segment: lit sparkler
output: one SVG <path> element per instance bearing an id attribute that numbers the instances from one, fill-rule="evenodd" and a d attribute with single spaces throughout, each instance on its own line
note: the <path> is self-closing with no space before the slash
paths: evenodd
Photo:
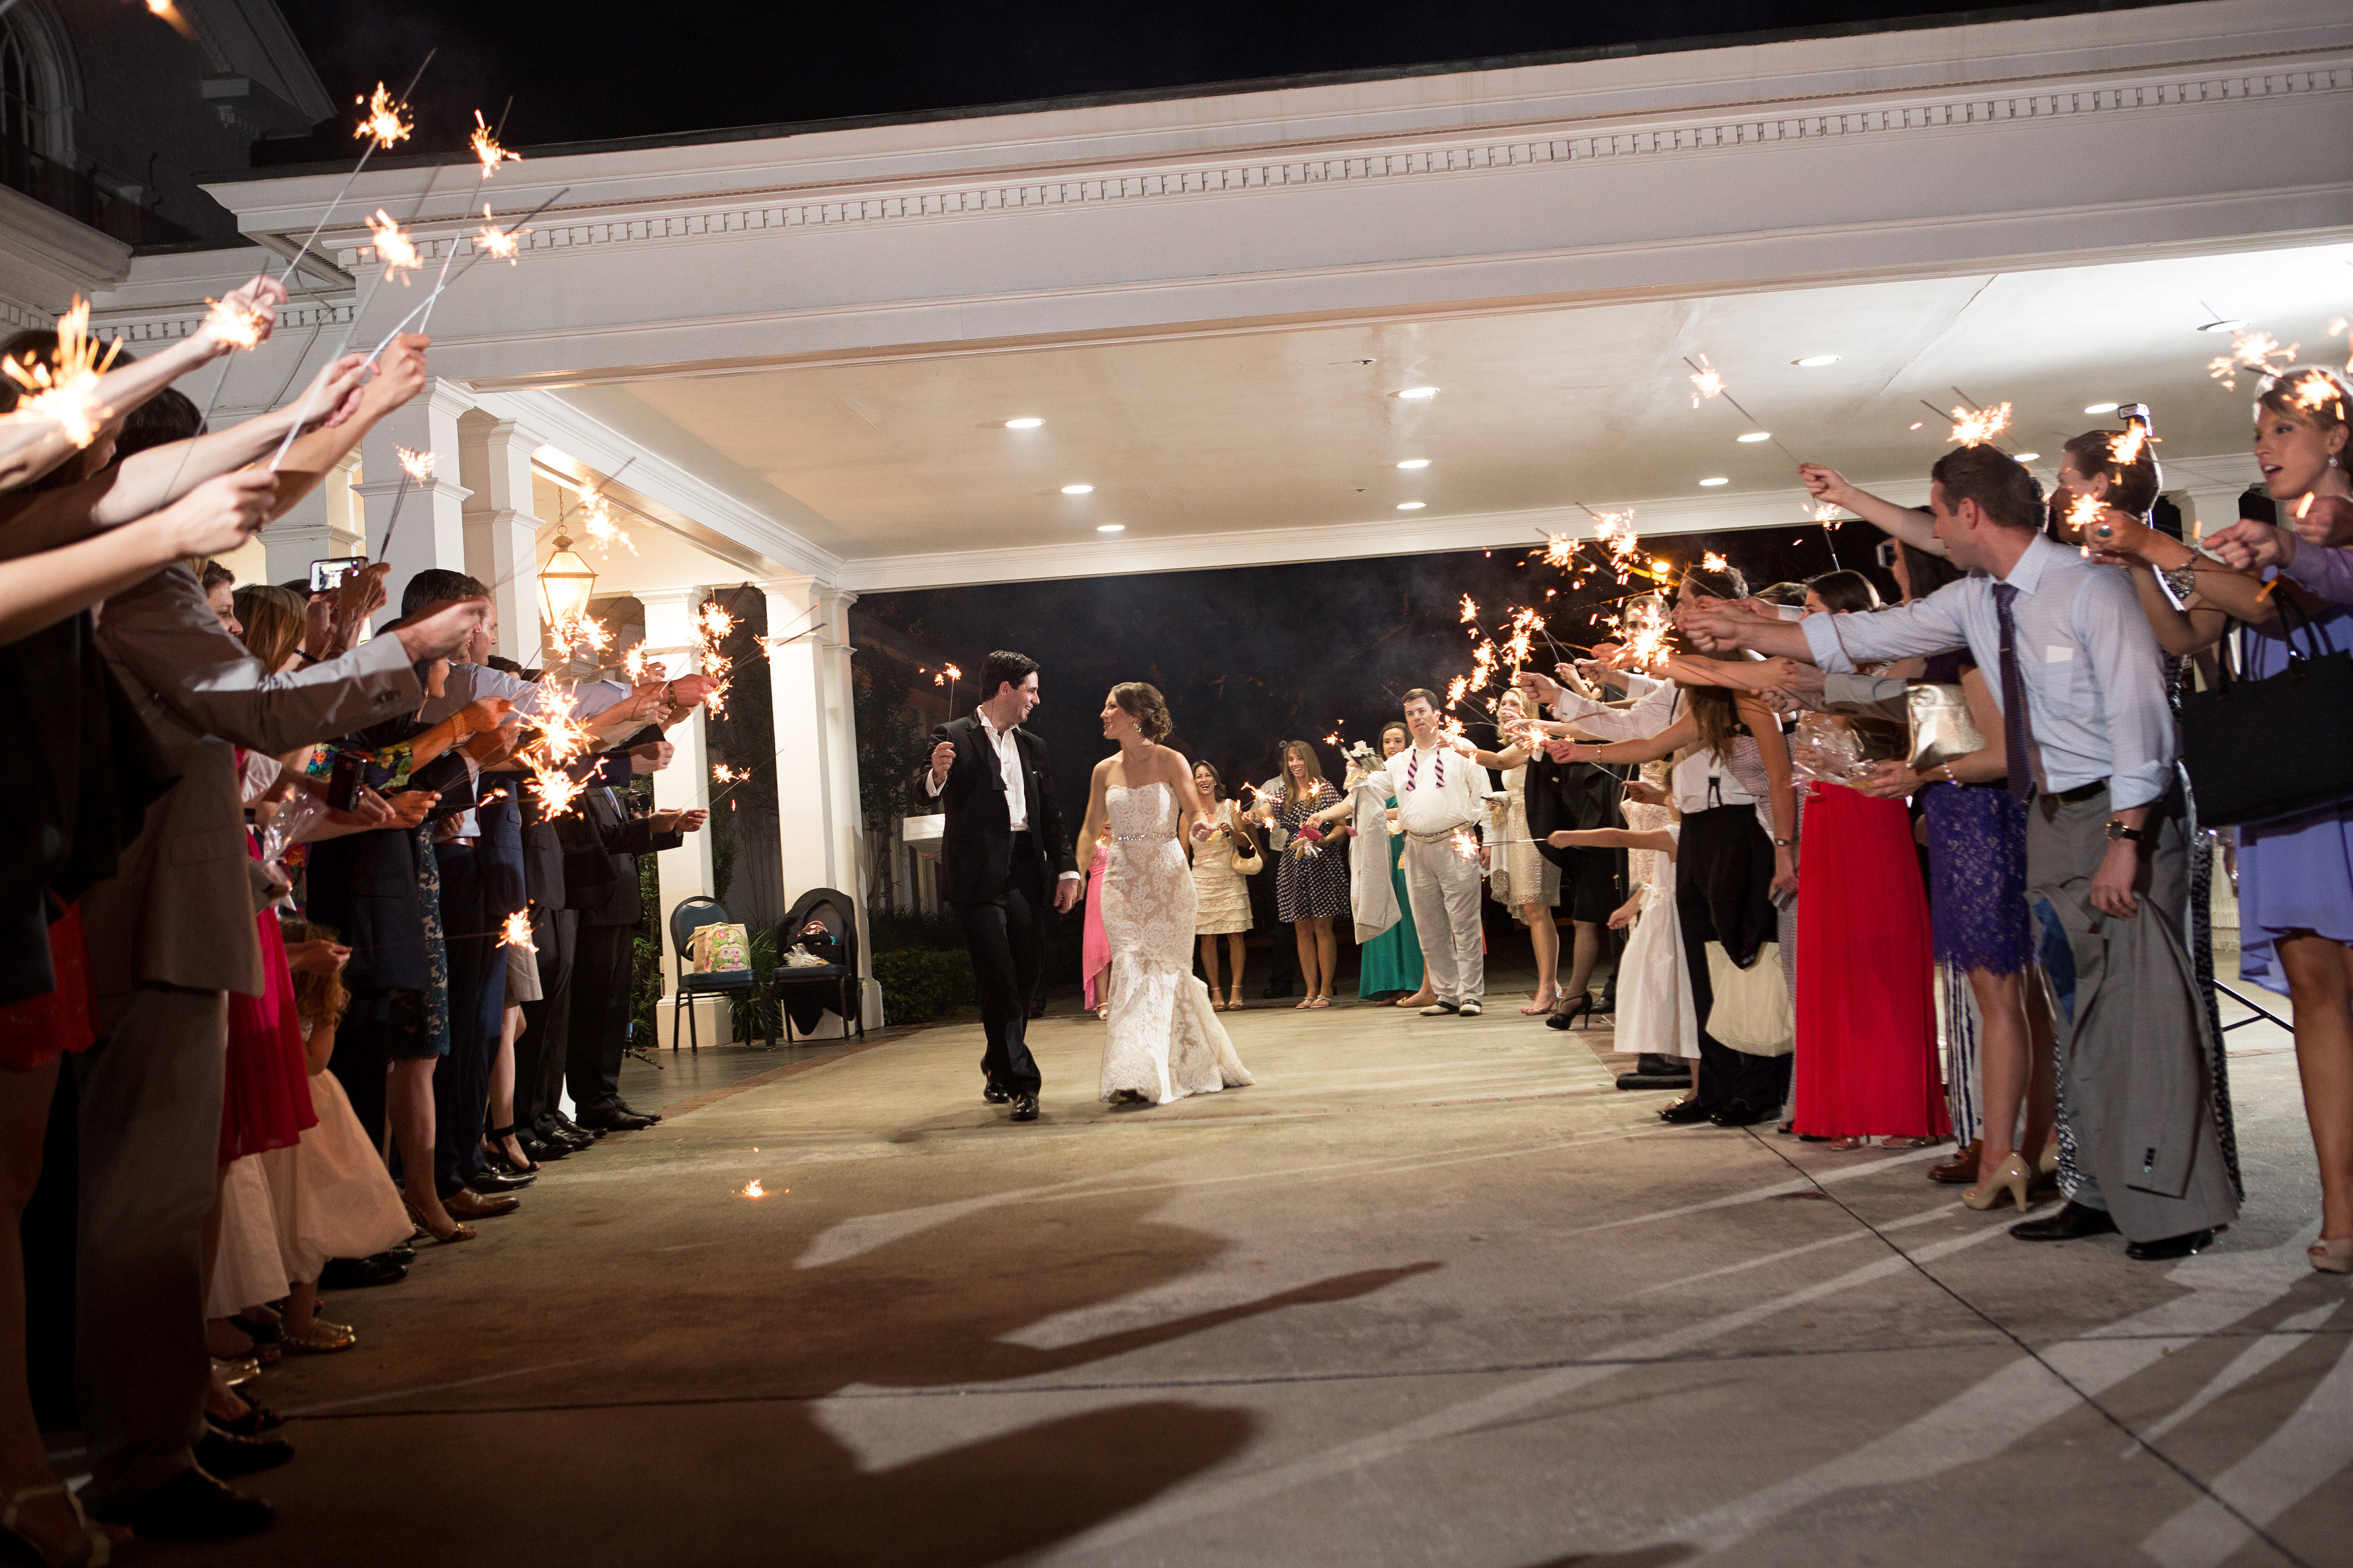
<path id="1" fill-rule="evenodd" d="M 1694 388 L 1692 405 L 1695 409 L 1704 401 L 1724 395 L 1725 387 L 1722 375 L 1709 364 L 1706 355 L 1702 354 L 1693 367 L 1689 379 Z"/>
<path id="2" fill-rule="evenodd" d="M 488 125 L 479 109 L 474 112 L 478 127 L 470 136 L 470 143 L 476 156 L 482 165 L 481 178 L 487 179 L 493 175 L 501 161 L 520 161 L 519 154 L 503 148 L 497 140 L 496 132 Z"/>
<path id="3" fill-rule="evenodd" d="M 1715 552 L 1710 551 L 1704 553 L 1702 564 L 1704 570 L 1719 572 L 1729 570 L 1729 563 L 1725 557 Z"/>
<path id="4" fill-rule="evenodd" d="M 421 268 L 422 259 L 409 236 L 380 207 L 367 223 L 378 257 L 384 266 L 384 280 L 389 282 L 398 276 L 404 287 L 407 284 L 406 273 Z"/>
<path id="5" fill-rule="evenodd" d="M 1479 617 L 1479 606 L 1467 594 L 1462 596 L 1461 603 L 1461 622 L 1467 624 L 1476 623 Z"/>
<path id="6" fill-rule="evenodd" d="M 2136 463 L 2145 447 L 2151 438 L 2146 426 L 2135 421 L 2125 432 L 2113 439 L 2111 447 L 2111 459 L 2120 467 L 2128 467 Z"/>
<path id="7" fill-rule="evenodd" d="M 747 1183 L 746 1186 L 742 1191 L 741 1196 L 751 1199 L 761 1199 L 767 1195 L 760 1180 L 755 1178 Z"/>
<path id="8" fill-rule="evenodd" d="M 723 763 L 712 765 L 712 775 L 715 783 L 729 784 L 743 782 L 750 777 L 748 770 L 739 770 Z"/>
<path id="9" fill-rule="evenodd" d="M 616 523 L 611 515 L 609 504 L 602 493 L 596 490 L 586 490 L 582 493 L 578 506 L 582 515 L 583 531 L 590 541 L 608 551 L 617 545 L 636 553 L 634 543 L 628 532 Z"/>
<path id="10" fill-rule="evenodd" d="M 644 644 L 633 645 L 625 654 L 623 663 L 625 673 L 631 685 L 642 685 L 653 680 L 667 679 L 666 666 L 649 659 Z"/>
<path id="11" fill-rule="evenodd" d="M 2292 382 L 2295 401 L 2299 407 L 2313 411 L 2326 410 L 2332 403 L 2339 404 L 2340 417 L 2342 413 L 2343 390 L 2334 378 L 2316 368 L 2306 372 Z"/>
<path id="12" fill-rule="evenodd" d="M 438 461 L 437 454 L 429 450 L 417 450 L 396 446 L 395 449 L 399 466 L 410 479 L 421 484 L 427 481 L 433 473 Z"/>
<path id="13" fill-rule="evenodd" d="M 2090 540 L 2099 531 L 2096 527 L 2105 510 L 2104 503 L 2097 498 L 2089 494 L 2075 496 L 2069 506 L 2065 521 L 2082 542 L 2080 548 L 2082 554 L 2088 557 L 2094 552 Z"/>
<path id="14" fill-rule="evenodd" d="M 485 202 L 483 208 L 485 226 L 477 233 L 477 244 L 491 257 L 513 264 L 517 258 L 520 237 L 526 231 L 519 227 L 514 229 L 501 229 L 497 226 L 489 203 Z"/>
<path id="15" fill-rule="evenodd" d="M 1951 410 L 1953 426 L 1950 441 L 1963 446 L 1990 445 L 2010 424 L 2011 404 L 2005 402 L 1997 405 L 1971 410 L 1957 406 Z"/>
<path id="16" fill-rule="evenodd" d="M 586 790 L 586 784 L 560 770 L 533 763 L 529 764 L 533 776 L 529 786 L 547 817 L 563 816 L 571 810 Z"/>
<path id="17" fill-rule="evenodd" d="M 722 644 L 736 625 L 733 617 L 715 600 L 699 605 L 695 618 L 698 669 L 712 681 L 702 702 L 707 711 L 725 718 L 725 702 L 732 681 L 732 660 L 722 652 Z"/>
<path id="18" fill-rule="evenodd" d="M 2233 331 L 2232 351 L 2210 361 L 2210 376 L 2221 382 L 2225 388 L 2235 389 L 2237 374 L 2243 370 L 2266 377 L 2275 375 L 2295 361 L 2299 346 L 2295 344 L 2282 345 L 2274 335 L 2261 331 Z"/>
<path id="19" fill-rule="evenodd" d="M 363 104 L 368 111 L 353 132 L 355 138 L 372 140 L 377 147 L 389 152 L 396 143 L 409 137 L 414 130 L 414 120 L 409 118 L 406 102 L 394 100 L 384 83 L 379 80 L 369 99 L 353 100 Z"/>
<path id="20" fill-rule="evenodd" d="M 21 390 L 15 414 L 23 417 L 54 419 L 77 449 L 88 447 L 114 413 L 98 399 L 100 380 L 121 350 L 120 340 L 102 347 L 88 334 L 90 302 L 77 296 L 70 310 L 57 322 L 58 344 L 54 367 L 28 353 L 22 361 L 0 359 L 0 371 Z"/>
<path id="21" fill-rule="evenodd" d="M 1447 697 L 1448 706 L 1451 707 L 1461 700 L 1469 689 L 1469 677 L 1458 675 L 1450 681 Z"/>
<path id="22" fill-rule="evenodd" d="M 1451 847 L 1456 854 L 1468 860 L 1475 860 L 1478 857 L 1482 847 L 1479 838 L 1467 828 L 1455 830 L 1451 840 Z"/>
<path id="23" fill-rule="evenodd" d="M 611 647 L 613 640 L 611 631 L 600 622 L 583 614 L 560 618 L 550 625 L 548 634 L 551 646 L 560 658 L 569 658 L 575 649 L 601 652 Z"/>
<path id="24" fill-rule="evenodd" d="M 269 317 L 257 300 L 241 305 L 228 299 L 207 300 L 208 309 L 205 322 L 216 340 L 235 349 L 249 351 L 258 347 L 269 322 Z"/>
<path id="25" fill-rule="evenodd" d="M 499 946 L 515 948 L 526 953 L 533 953 L 537 952 L 533 939 L 531 919 L 527 910 L 516 910 L 504 917 Z"/>

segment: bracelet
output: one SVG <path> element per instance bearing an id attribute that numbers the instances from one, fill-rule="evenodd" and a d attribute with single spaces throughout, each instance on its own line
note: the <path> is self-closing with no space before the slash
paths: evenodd
<path id="1" fill-rule="evenodd" d="M 2194 560 L 2180 566 L 2169 569 L 2158 569 L 2158 574 L 2176 599 L 2186 603 L 2196 590 L 2196 571 Z"/>

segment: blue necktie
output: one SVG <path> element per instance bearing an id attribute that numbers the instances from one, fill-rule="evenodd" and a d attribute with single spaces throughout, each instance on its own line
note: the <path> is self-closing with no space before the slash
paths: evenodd
<path id="1" fill-rule="evenodd" d="M 2023 805 L 2034 791 L 2028 752 L 2028 713 L 2025 684 L 2016 647 L 2016 626 L 2011 607 L 2020 589 L 2005 582 L 1993 586 L 2000 640 L 2000 677 L 2002 689 L 2003 733 L 2007 768 L 2007 787 L 2011 796 Z"/>

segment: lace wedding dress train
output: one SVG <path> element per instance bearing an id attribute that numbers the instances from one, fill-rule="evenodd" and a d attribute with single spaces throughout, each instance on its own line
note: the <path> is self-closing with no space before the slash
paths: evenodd
<path id="1" fill-rule="evenodd" d="M 1109 1013 L 1101 1089 L 1103 1100 L 1132 1090 L 1156 1103 L 1252 1083 L 1213 1007 L 1206 985 L 1191 973 L 1197 920 L 1195 884 L 1177 836 L 1181 812 L 1169 786 L 1156 783 L 1137 789 L 1110 785 L 1105 802 L 1113 837 L 1103 885 L 1103 921 L 1116 981 Z"/>

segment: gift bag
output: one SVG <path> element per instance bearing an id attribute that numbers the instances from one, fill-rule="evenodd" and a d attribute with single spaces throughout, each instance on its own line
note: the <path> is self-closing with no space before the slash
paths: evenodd
<path id="1" fill-rule="evenodd" d="M 744 971 L 751 967 L 747 929 L 741 923 L 715 923 L 695 928 L 690 942 L 690 971 L 698 973 Z"/>
<path id="2" fill-rule="evenodd" d="M 1735 965 L 1721 942 L 1705 943 L 1713 1000 L 1704 1029 L 1725 1047 L 1750 1055 L 1774 1057 L 1790 1054 L 1794 1047 L 1794 1015 L 1791 996 L 1781 967 L 1778 942 L 1763 942 L 1754 963 L 1745 970 Z"/>

